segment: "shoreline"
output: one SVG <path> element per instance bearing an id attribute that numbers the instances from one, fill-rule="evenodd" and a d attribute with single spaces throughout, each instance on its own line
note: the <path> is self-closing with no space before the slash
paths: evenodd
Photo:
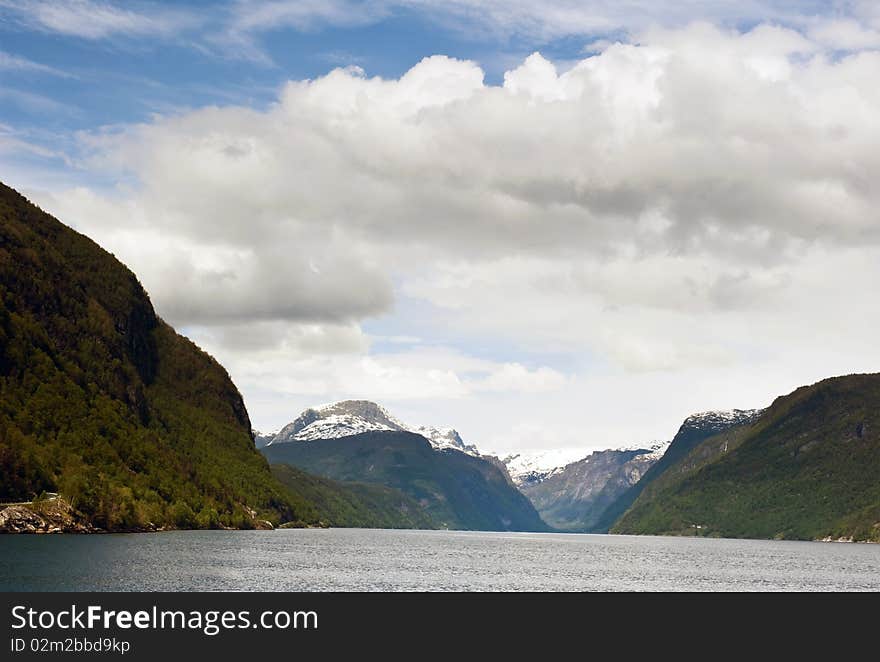
<path id="1" fill-rule="evenodd" d="M 4 518 L 7 509 L 0 510 L 0 536 L 5 535 L 45 536 L 50 535 L 100 535 L 211 531 L 238 532 L 253 531 L 314 530 L 347 530 L 437 532 L 449 531 L 459 533 L 491 533 L 537 535 L 578 535 L 647 538 L 703 539 L 739 541 L 799 543 L 836 543 L 878 545 L 880 541 L 870 540 L 856 540 L 851 537 L 830 537 L 807 539 L 750 538 L 686 536 L 670 534 L 630 534 L 564 531 L 504 531 L 461 529 L 444 529 L 339 527 L 319 524 L 287 523 L 276 526 L 265 520 L 260 521 L 261 526 L 243 528 L 221 527 L 205 529 L 201 528 L 186 528 L 164 527 L 107 530 L 80 521 L 68 526 L 59 526 L 44 520 L 45 524 L 41 527 L 12 529 L 5 525 Z M 7 507 L 21 508 L 38 517 L 37 513 L 31 508 L 16 505 Z"/>

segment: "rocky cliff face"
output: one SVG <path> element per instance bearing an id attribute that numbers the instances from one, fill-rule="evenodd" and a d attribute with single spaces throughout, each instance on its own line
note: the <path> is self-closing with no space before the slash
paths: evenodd
<path id="1" fill-rule="evenodd" d="M 538 484 L 542 482 L 551 476 L 560 472 L 570 463 L 583 459 L 589 452 L 582 449 L 553 449 L 535 452 L 526 452 L 507 455 L 501 460 L 515 484 L 521 488 Z"/>
<path id="2" fill-rule="evenodd" d="M 607 450 L 594 452 L 585 458 L 567 465 L 539 481 L 523 482 L 520 488 L 530 499 L 544 520 L 553 527 L 565 530 L 587 530 L 594 526 L 599 517 L 610 504 L 624 492 L 639 481 L 644 474 L 663 454 L 659 447 L 631 450 Z"/>

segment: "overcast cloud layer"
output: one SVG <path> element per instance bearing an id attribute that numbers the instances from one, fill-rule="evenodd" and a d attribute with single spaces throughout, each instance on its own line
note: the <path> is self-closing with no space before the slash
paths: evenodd
<path id="1" fill-rule="evenodd" d="M 878 345 L 880 261 L 880 42 L 871 6 L 854 4 L 847 18 L 804 19 L 789 27 L 763 23 L 745 32 L 699 23 L 672 28 L 638 26 L 627 42 L 592 44 L 579 61 L 560 67 L 536 52 L 505 73 L 502 85 L 489 85 L 479 64 L 439 55 L 425 58 L 398 79 L 381 79 L 357 67 L 340 68 L 314 79 L 288 81 L 268 109 L 234 106 L 200 108 L 79 135 L 81 168 L 117 179 L 118 186 L 28 191 L 42 205 L 113 251 L 141 277 L 161 314 L 222 360 L 242 390 L 258 428 L 278 428 L 311 403 L 347 397 L 377 399 L 413 422 L 455 425 L 467 440 L 492 451 L 557 447 L 606 447 L 671 437 L 683 417 L 697 409 L 762 406 L 798 385 L 843 372 L 880 370 Z M 495 30 L 559 32 L 576 17 L 573 3 L 559 3 L 538 22 L 525 4 L 484 2 L 425 7 L 453 18 L 466 10 Z M 262 30 L 257 13 L 239 33 Z M 783 11 L 785 3 L 762 3 L 760 12 Z M 8 55 L 5 66 L 32 66 Z M 282 2 L 263 9 L 284 13 Z"/>

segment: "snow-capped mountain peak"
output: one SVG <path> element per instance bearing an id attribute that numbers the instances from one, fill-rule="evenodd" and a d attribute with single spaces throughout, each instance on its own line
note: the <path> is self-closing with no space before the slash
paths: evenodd
<path id="1" fill-rule="evenodd" d="M 657 441 L 648 446 L 649 453 L 645 454 L 646 457 L 656 461 L 662 457 L 671 444 L 671 441 Z"/>
<path id="2" fill-rule="evenodd" d="M 519 486 L 541 483 L 551 477 L 562 472 L 570 465 L 581 460 L 588 461 L 597 454 L 617 452 L 634 452 L 645 460 L 653 462 L 659 459 L 670 445 L 670 441 L 659 441 L 648 444 L 644 444 L 621 448 L 614 448 L 601 451 L 589 451 L 582 449 L 558 449 L 509 455 L 501 459 L 514 483 Z"/>
<path id="3" fill-rule="evenodd" d="M 409 427 L 408 431 L 416 433 L 428 439 L 435 448 L 442 449 L 449 448 L 463 451 L 473 455 L 479 455 L 476 446 L 466 444 L 455 429 L 447 427 L 419 426 L 417 427 Z"/>
<path id="4" fill-rule="evenodd" d="M 294 421 L 283 427 L 268 445 L 290 442 L 343 437 L 370 431 L 405 430 L 404 425 L 378 404 L 363 400 L 349 400 L 307 408 Z"/>
<path id="5" fill-rule="evenodd" d="M 727 410 L 707 411 L 694 414 L 685 419 L 682 427 L 691 427 L 703 429 L 713 429 L 715 428 L 724 429 L 751 422 L 758 418 L 764 411 L 764 409 L 751 409 L 745 410 L 737 409 Z"/>
<path id="6" fill-rule="evenodd" d="M 646 444 L 640 444 L 609 450 L 632 451 L 639 451 L 647 458 L 656 460 L 663 456 L 670 445 L 672 441 L 656 441 Z"/>
<path id="7" fill-rule="evenodd" d="M 465 444 L 457 431 L 449 427 L 411 426 L 404 423 L 395 417 L 383 407 L 373 402 L 365 400 L 348 400 L 307 408 L 292 422 L 286 426 L 270 441 L 268 445 L 345 437 L 372 431 L 407 431 L 423 436 L 438 450 L 453 449 L 476 456 L 480 455 L 475 446 Z"/>
<path id="8" fill-rule="evenodd" d="M 590 455 L 588 450 L 567 448 L 569 449 L 559 449 L 519 453 L 506 456 L 502 460 L 513 482 L 518 485 L 526 483 L 540 482 L 561 471 L 569 464 Z"/>

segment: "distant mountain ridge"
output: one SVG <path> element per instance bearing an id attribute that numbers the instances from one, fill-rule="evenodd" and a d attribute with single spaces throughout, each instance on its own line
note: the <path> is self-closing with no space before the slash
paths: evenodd
<path id="1" fill-rule="evenodd" d="M 608 506 L 630 487 L 637 483 L 649 468 L 661 458 L 669 442 L 657 442 L 645 448 L 611 449 L 593 452 L 581 459 L 554 469 L 535 479 L 535 473 L 520 478 L 519 488 L 528 496 L 542 517 L 549 525 L 562 530 L 578 531 L 589 530 Z"/>
<path id="2" fill-rule="evenodd" d="M 683 457 L 699 443 L 712 436 L 733 428 L 749 425 L 759 418 L 765 410 L 759 409 L 734 409 L 702 412 L 687 417 L 660 458 L 649 467 L 637 482 L 617 496 L 590 526 L 586 521 L 584 529 L 595 532 L 607 532 L 632 505 L 646 487 L 670 466 Z"/>
<path id="3" fill-rule="evenodd" d="M 557 449 L 545 451 L 525 452 L 505 455 L 501 460 L 515 484 L 521 488 L 538 484 L 549 478 L 562 472 L 570 465 L 583 460 L 598 452 L 627 451 L 637 451 L 648 454 L 655 460 L 660 458 L 668 447 L 670 442 L 666 441 L 620 448 L 611 448 L 600 451 L 586 451 L 582 449 Z"/>
<path id="4" fill-rule="evenodd" d="M 693 414 L 687 417 L 681 427 L 704 431 L 721 431 L 753 421 L 763 413 L 766 409 L 732 409 L 726 410 L 707 411 Z"/>
<path id="5" fill-rule="evenodd" d="M 759 417 L 708 436 L 680 449 L 635 499 L 611 529 L 614 533 L 697 535 L 762 538 L 880 540 L 880 373 L 829 378 L 776 399 Z"/>
<path id="6" fill-rule="evenodd" d="M 537 484 L 545 480 L 552 475 L 561 471 L 569 464 L 583 458 L 588 452 L 581 449 L 556 450 L 529 452 L 524 452 L 506 455 L 501 460 L 515 485 L 521 488 L 525 485 Z"/>
<path id="7" fill-rule="evenodd" d="M 380 405 L 369 400 L 345 400 L 307 408 L 294 420 L 266 441 L 265 446 L 294 442 L 341 438 L 373 431 L 406 431 L 421 435 L 436 449 L 452 449 L 476 456 L 480 455 L 475 446 L 466 444 L 457 431 L 450 427 L 411 426 L 402 422 Z"/>
<path id="8" fill-rule="evenodd" d="M 482 457 L 474 446 L 466 445 L 454 429 L 407 426 L 381 406 L 366 400 L 349 400 L 307 409 L 277 434 L 261 451 L 273 464 L 286 464 L 332 480 L 380 485 L 398 490 L 420 505 L 435 526 L 457 529 L 543 531 L 548 529 L 528 499 L 514 486 L 500 461 L 492 456 Z"/>
<path id="9" fill-rule="evenodd" d="M 670 444 L 596 451 L 579 458 L 559 452 L 509 455 L 503 461 L 466 443 L 455 429 L 407 425 L 371 400 L 349 400 L 307 409 L 276 434 L 255 434 L 241 395 L 220 364 L 160 319 L 135 275 L 104 250 L 0 183 L 0 503 L 0 531 L 136 531 L 175 528 L 266 528 L 278 524 L 546 531 L 550 525 L 568 531 L 808 539 L 880 540 L 880 374 L 850 375 L 824 380 L 776 399 L 769 408 L 702 412 L 686 418 Z"/>
<path id="10" fill-rule="evenodd" d="M 274 435 L 256 435 L 258 448 L 273 462 L 281 461 L 333 479 L 347 481 L 373 481 L 376 475 L 365 475 L 339 464 L 337 455 L 345 456 L 355 451 L 347 444 L 336 444 L 332 452 L 312 447 L 313 443 L 326 444 L 330 441 L 356 438 L 367 439 L 370 433 L 378 433 L 382 439 L 394 439 L 396 444 L 403 443 L 404 437 L 395 437 L 393 433 L 414 433 L 427 441 L 435 451 L 459 451 L 492 465 L 539 511 L 540 516 L 554 527 L 567 530 L 582 530 L 593 525 L 599 514 L 624 491 L 638 481 L 648 468 L 662 456 L 669 443 L 655 442 L 643 448 L 617 449 L 588 453 L 571 449 L 509 455 L 503 459 L 480 454 L 476 446 L 465 444 L 455 429 L 407 425 L 382 406 L 367 400 L 346 400 L 308 408 Z M 740 414 L 725 412 L 710 412 L 699 416 L 719 424 L 739 418 Z M 436 511 L 431 515 L 436 520 L 461 526 L 454 514 Z M 391 480 L 381 472 L 385 484 L 400 487 L 412 496 L 412 487 Z M 485 526 L 469 519 L 466 526 Z M 380 458 L 380 465 L 388 460 Z"/>

